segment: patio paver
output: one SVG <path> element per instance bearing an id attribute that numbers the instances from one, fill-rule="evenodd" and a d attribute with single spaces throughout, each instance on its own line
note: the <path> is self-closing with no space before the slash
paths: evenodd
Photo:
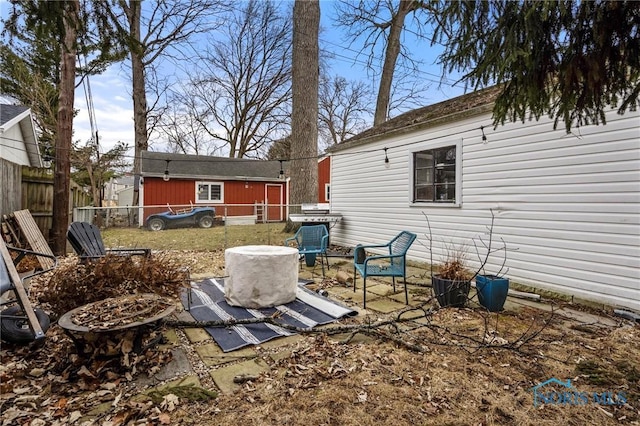
<path id="1" fill-rule="evenodd" d="M 217 387 L 218 387 L 223 394 L 230 394 L 240 389 L 242 385 L 234 382 L 234 377 L 243 375 L 248 376 L 258 375 L 269 370 L 269 366 L 264 361 L 259 359 L 255 359 L 227 366 L 214 370 L 209 373 Z"/>
<path id="2" fill-rule="evenodd" d="M 257 353 L 253 347 L 248 347 L 227 353 L 224 353 L 218 344 L 212 341 L 213 342 L 194 348 L 206 366 L 217 366 L 228 363 L 257 357 Z"/>

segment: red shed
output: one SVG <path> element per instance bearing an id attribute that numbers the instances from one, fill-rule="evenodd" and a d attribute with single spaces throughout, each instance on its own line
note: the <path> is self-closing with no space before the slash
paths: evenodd
<path id="1" fill-rule="evenodd" d="M 166 211 L 166 204 L 176 207 L 193 205 L 215 207 L 217 216 L 257 216 L 257 221 L 284 221 L 287 216 L 287 205 L 289 201 L 289 179 L 285 177 L 279 161 L 272 161 L 189 155 L 143 151 L 141 159 L 141 176 L 140 197 L 144 211 L 143 223 L 150 214 Z"/>
<path id="2" fill-rule="evenodd" d="M 330 183 L 331 161 L 331 156 L 327 156 L 322 158 L 318 162 L 318 182 L 319 186 L 318 191 L 318 203 L 330 203 Z"/>

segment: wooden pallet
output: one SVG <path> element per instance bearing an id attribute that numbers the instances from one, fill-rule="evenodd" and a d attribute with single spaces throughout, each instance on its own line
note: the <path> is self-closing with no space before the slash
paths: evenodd
<path id="1" fill-rule="evenodd" d="M 7 219 L 5 216 L 5 222 L 13 241 L 10 242 L 15 246 L 25 248 L 25 247 L 32 251 L 49 255 L 54 256 L 51 249 L 35 221 L 29 210 L 20 210 L 13 212 Z M 36 256 L 43 270 L 51 269 L 55 263 L 52 258 L 41 256 Z"/>

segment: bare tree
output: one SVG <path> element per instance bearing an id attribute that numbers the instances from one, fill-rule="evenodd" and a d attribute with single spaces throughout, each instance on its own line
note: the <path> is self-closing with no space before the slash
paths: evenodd
<path id="1" fill-rule="evenodd" d="M 92 195 L 93 205 L 97 207 L 102 206 L 102 189 L 104 185 L 110 178 L 118 176 L 124 169 L 128 165 L 126 161 L 125 156 L 128 147 L 124 142 L 119 142 L 115 147 L 104 153 L 100 153 L 99 149 L 99 145 L 95 138 L 91 138 L 83 147 L 75 143 L 71 154 L 70 159 L 73 170 L 72 175 L 75 182 L 81 185 L 89 187 Z"/>
<path id="2" fill-rule="evenodd" d="M 134 174 L 140 175 L 140 152 L 149 148 L 149 121 L 151 109 L 148 103 L 147 94 L 148 72 L 153 71 L 152 64 L 157 63 L 160 59 L 178 55 L 183 45 L 188 42 L 193 35 L 206 30 L 205 24 L 212 15 L 220 11 L 222 2 L 217 0 L 177 0 L 146 2 L 144 3 L 138 0 L 117 0 L 118 10 L 107 0 L 101 0 L 113 23 L 119 32 L 121 40 L 126 44 L 130 52 L 132 79 L 132 96 L 134 113 L 135 143 Z M 137 186 L 134 190 L 134 204 L 138 203 Z M 151 8 L 143 11 L 143 4 Z"/>
<path id="3" fill-rule="evenodd" d="M 321 77 L 319 91 L 319 130 L 322 144 L 325 149 L 330 146 L 341 142 L 348 138 L 366 129 L 367 123 L 365 116 L 369 116 L 371 112 L 368 106 L 370 98 L 365 84 L 361 82 L 347 81 L 344 77 L 336 76 L 332 78 Z"/>
<path id="4" fill-rule="evenodd" d="M 156 127 L 156 131 L 164 141 L 169 152 L 186 154 L 205 155 L 219 155 L 220 148 L 216 141 L 202 124 L 206 120 L 200 116 L 198 109 L 196 100 L 192 97 L 188 96 L 186 92 L 178 98 L 182 101 L 180 102 L 168 102 L 169 107 L 161 116 Z"/>
<path id="5" fill-rule="evenodd" d="M 352 2 L 343 0 L 337 6 L 338 24 L 348 29 L 348 36 L 354 41 L 362 37 L 364 38 L 363 50 L 369 49 L 368 64 L 372 67 L 377 46 L 382 43 L 384 47 L 384 55 L 374 118 L 374 126 L 383 123 L 388 118 L 392 86 L 397 62 L 400 56 L 406 59 L 406 63 L 410 62 L 408 53 L 402 49 L 401 37 L 407 16 L 414 12 L 426 9 L 425 2 L 413 0 L 377 0 L 370 2 Z M 422 38 L 421 27 L 418 20 L 415 20 L 418 32 L 414 34 Z"/>
<path id="6" fill-rule="evenodd" d="M 291 158 L 291 136 L 286 136 L 286 137 L 276 140 L 271 144 L 268 150 L 266 159 L 270 160 L 287 160 Z"/>
<path id="7" fill-rule="evenodd" d="M 293 14 L 293 46 L 292 91 L 293 97 L 292 110 L 291 143 L 292 162 L 290 163 L 291 185 L 291 203 L 296 204 L 317 202 L 318 172 L 317 168 L 318 130 L 318 98 L 319 76 L 319 49 L 318 40 L 320 13 L 319 0 L 295 0 Z"/>
<path id="8" fill-rule="evenodd" d="M 228 149 L 228 157 L 264 156 L 267 146 L 275 139 L 288 132 L 291 70 L 291 20 L 279 12 L 273 2 L 250 0 L 240 9 L 229 14 L 226 27 L 219 32 L 199 58 L 197 63 L 199 70 L 191 77 L 189 85 L 182 94 L 174 92 L 174 99 L 185 107 L 192 120 L 197 120 L 212 139 L 216 140 L 221 148 Z"/>

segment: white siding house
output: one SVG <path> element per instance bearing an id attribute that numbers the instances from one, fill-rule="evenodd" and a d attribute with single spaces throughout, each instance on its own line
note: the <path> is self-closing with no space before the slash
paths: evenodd
<path id="1" fill-rule="evenodd" d="M 430 258 L 426 215 L 430 222 L 434 263 L 441 261 L 448 245 L 467 245 L 470 264 L 479 264 L 471 239 L 485 233 L 491 221 L 491 209 L 495 215 L 494 238 L 502 238 L 510 250 L 507 257 L 508 276 L 514 282 L 594 301 L 640 310 L 640 112 L 608 113 L 606 125 L 580 127 L 567 134 L 561 121 L 556 131 L 551 119 L 513 123 L 493 128 L 491 111 L 495 90 L 468 95 L 404 114 L 338 145 L 331 150 L 331 210 L 344 218 L 331 231 L 332 242 L 347 246 L 363 243 L 384 243 L 403 229 L 415 232 L 419 237 L 408 253 L 409 259 L 428 262 Z M 492 256 L 486 272 L 496 272 L 503 259 Z"/>
<path id="2" fill-rule="evenodd" d="M 33 121 L 31 110 L 24 106 L 4 104 L 0 104 L 0 157 L 15 164 L 34 167 L 42 167 L 42 159 L 39 152 L 38 140 Z"/>

